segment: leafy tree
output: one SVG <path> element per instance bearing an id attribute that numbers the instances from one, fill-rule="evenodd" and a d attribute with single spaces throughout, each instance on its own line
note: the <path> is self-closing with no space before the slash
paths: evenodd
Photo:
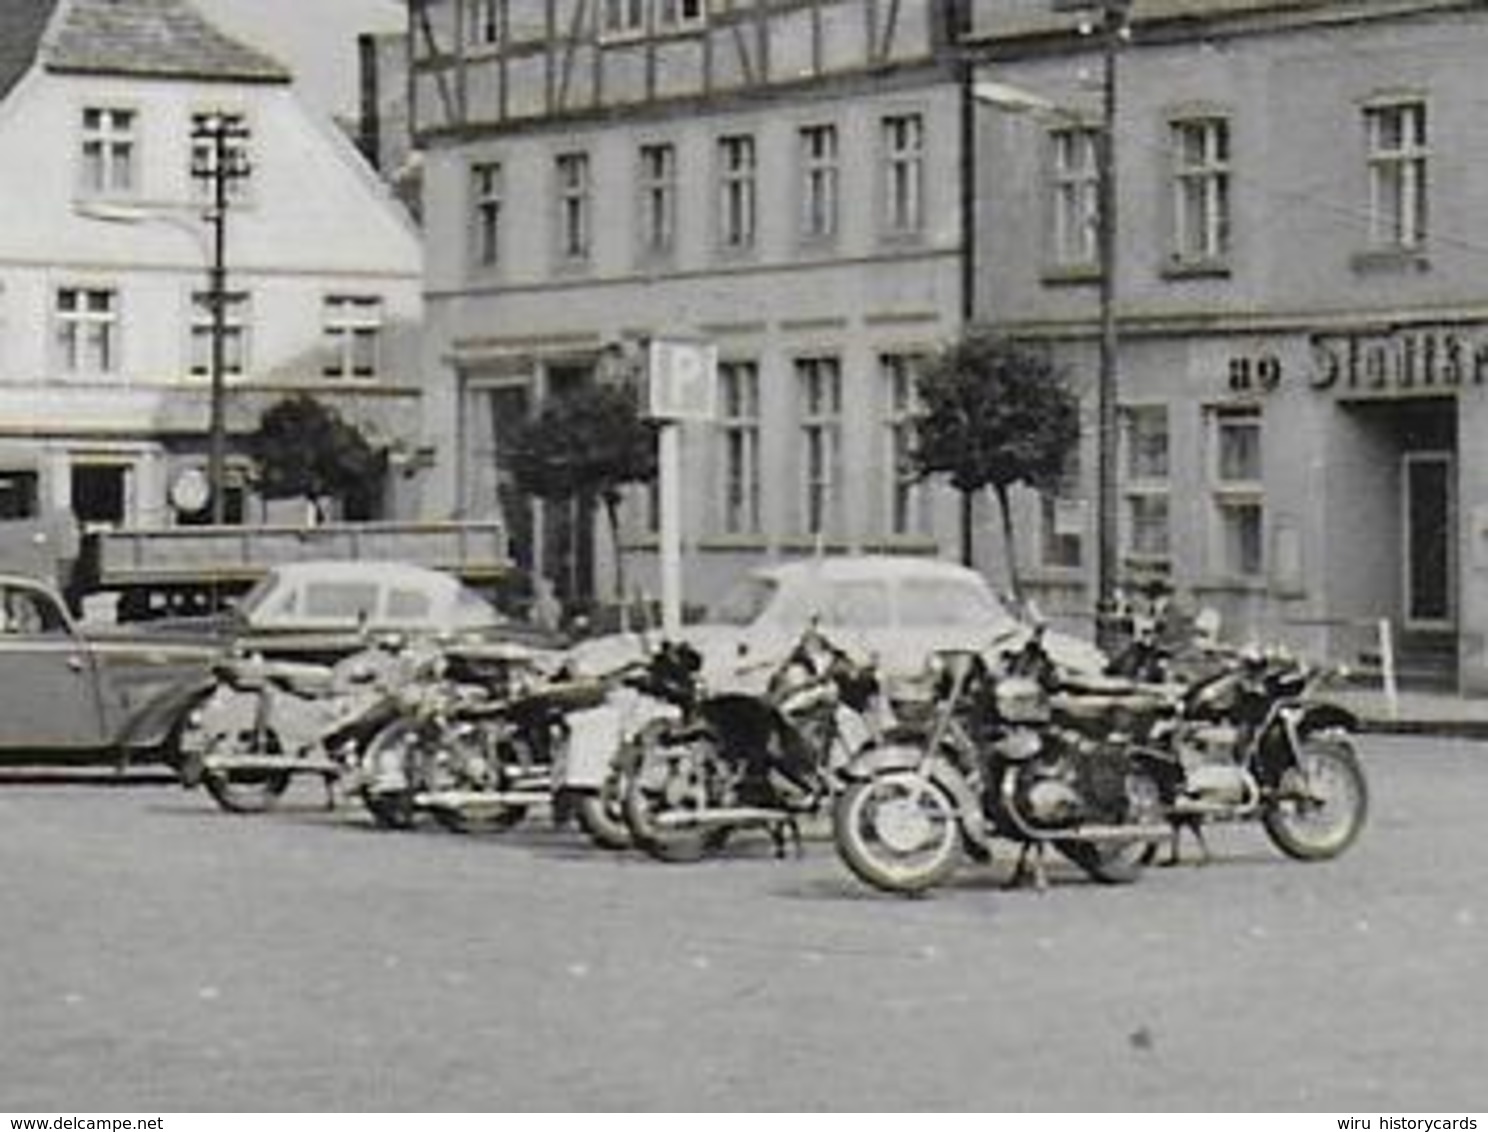
<path id="1" fill-rule="evenodd" d="M 1041 490 L 1052 490 L 1061 479 L 1068 454 L 1079 441 L 1079 400 L 1064 375 L 1044 353 L 1000 337 L 986 329 L 974 327 L 935 358 L 919 378 L 918 390 L 923 409 L 916 419 L 918 444 L 912 456 L 922 475 L 944 475 L 962 496 L 962 560 L 971 564 L 971 513 L 975 493 L 990 487 L 999 502 L 1013 593 L 1021 600 L 1009 489 L 1020 482 Z"/>
<path id="2" fill-rule="evenodd" d="M 599 500 L 603 504 L 614 551 L 614 581 L 616 596 L 623 604 L 626 592 L 624 556 L 620 540 L 619 510 L 626 484 L 653 482 L 657 474 L 656 427 L 641 416 L 637 399 L 630 389 L 608 384 L 585 384 L 554 397 L 514 431 L 503 459 L 520 491 L 551 502 Z"/>
<path id="3" fill-rule="evenodd" d="M 257 482 L 260 493 L 267 499 L 305 498 L 323 515 L 322 501 L 328 497 L 340 501 L 347 516 L 365 519 L 375 513 L 386 470 L 386 450 L 372 445 L 358 428 L 344 420 L 337 411 L 302 392 L 282 400 L 264 412 L 257 431 L 248 438 L 248 447 L 257 469 Z"/>

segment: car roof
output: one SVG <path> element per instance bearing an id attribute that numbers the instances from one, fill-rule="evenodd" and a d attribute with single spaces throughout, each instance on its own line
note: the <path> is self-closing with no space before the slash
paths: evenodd
<path id="1" fill-rule="evenodd" d="M 757 577 L 769 578 L 783 584 L 799 579 L 808 578 L 825 581 L 840 581 L 866 579 L 936 578 L 966 580 L 985 586 L 986 580 L 979 572 L 948 560 L 926 556 L 896 555 L 851 555 L 808 559 L 757 568 L 753 573 Z"/>
<path id="2" fill-rule="evenodd" d="M 445 588 L 455 587 L 459 583 L 453 576 L 431 568 L 396 561 L 323 559 L 276 564 L 270 572 L 285 582 L 296 582 L 308 578 L 331 581 L 371 581 L 382 583 L 420 584 Z"/>

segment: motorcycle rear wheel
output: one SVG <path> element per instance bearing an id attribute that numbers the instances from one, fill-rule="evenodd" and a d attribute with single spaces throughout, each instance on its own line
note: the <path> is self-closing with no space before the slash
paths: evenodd
<path id="1" fill-rule="evenodd" d="M 1262 824 L 1270 839 L 1283 854 L 1300 861 L 1324 861 L 1339 856 L 1354 842 L 1365 824 L 1368 810 L 1368 787 L 1351 738 L 1338 731 L 1304 736 L 1299 754 L 1299 768 L 1285 772 L 1277 794 L 1269 800 L 1262 814 Z"/>
<path id="2" fill-rule="evenodd" d="M 504 831 L 518 825 L 525 817 L 528 810 L 525 806 L 511 805 L 492 810 L 482 810 L 479 815 L 471 815 L 457 809 L 442 807 L 433 807 L 430 811 L 432 817 L 441 827 L 451 832 L 462 834 L 473 834 Z"/>
<path id="3" fill-rule="evenodd" d="M 363 767 L 374 772 L 374 783 L 361 788 L 358 793 L 374 824 L 383 829 L 408 830 L 416 824 L 417 810 L 414 804 L 415 790 L 411 773 L 415 768 L 415 750 L 419 740 L 417 726 L 410 720 L 395 719 L 369 739 L 362 754 Z M 379 766 L 396 767 L 404 784 L 386 789 L 375 784 L 375 773 Z"/>
<path id="4" fill-rule="evenodd" d="M 243 771 L 233 772 L 207 769 L 202 772 L 201 784 L 221 809 L 228 812 L 244 814 L 266 812 L 275 808 L 290 785 L 292 775 L 286 771 Z M 255 747 L 267 754 L 279 754 L 282 748 L 277 735 L 271 731 L 266 731 L 257 737 L 257 742 L 246 742 L 244 747 Z"/>
<path id="5" fill-rule="evenodd" d="M 633 773 L 624 787 L 623 812 L 633 843 L 657 860 L 672 863 L 695 863 L 726 842 L 728 829 L 665 824 L 658 820 L 663 814 L 697 811 L 696 801 L 707 790 L 702 778 L 707 760 L 716 757 L 717 745 L 711 736 L 699 735 L 684 745 L 664 743 L 661 736 L 648 736 Z"/>
<path id="6" fill-rule="evenodd" d="M 955 797 L 941 784 L 928 776 L 909 770 L 895 770 L 850 784 L 839 796 L 833 809 L 833 836 L 839 856 L 856 877 L 872 887 L 895 894 L 918 895 L 944 882 L 958 866 L 963 846 Z"/>

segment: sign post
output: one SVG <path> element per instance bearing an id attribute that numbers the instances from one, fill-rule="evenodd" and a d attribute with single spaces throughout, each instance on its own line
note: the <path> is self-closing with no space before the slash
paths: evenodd
<path id="1" fill-rule="evenodd" d="M 682 451 L 681 427 L 684 420 L 711 420 L 715 411 L 717 372 L 717 347 L 703 342 L 675 339 L 654 339 L 649 344 L 647 363 L 647 415 L 660 423 L 658 443 L 660 573 L 663 635 L 675 639 L 682 625 L 682 508 L 681 503 Z"/>

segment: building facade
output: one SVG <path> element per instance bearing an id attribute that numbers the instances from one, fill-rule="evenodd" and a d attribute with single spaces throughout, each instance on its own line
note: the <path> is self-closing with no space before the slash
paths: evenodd
<path id="1" fill-rule="evenodd" d="M 953 62 L 956 6 L 923 0 L 879 4 L 840 0 L 785 5 L 758 0 L 415 0 L 410 5 L 412 120 L 423 154 L 428 262 L 426 363 L 447 375 L 445 418 L 459 423 L 459 459 L 439 468 L 451 506 L 466 515 L 504 509 L 525 566 L 553 575 L 561 594 L 576 596 L 609 547 L 591 544 L 583 517 L 526 506 L 505 483 L 500 461 L 504 433 L 542 397 L 632 359 L 643 339 L 677 337 L 713 342 L 721 360 L 717 419 L 684 427 L 686 598 L 709 602 L 749 563 L 818 550 L 935 550 L 955 544 L 954 509 L 906 474 L 914 370 L 921 357 L 956 334 L 965 309 L 960 87 Z M 626 508 L 639 573 L 655 593 L 646 498 Z M 561 563 L 578 561 L 582 571 L 566 579 Z"/>
<path id="2" fill-rule="evenodd" d="M 385 514 L 414 516 L 423 509 L 417 470 L 432 458 L 433 443 L 422 422 L 417 346 L 423 254 L 414 227 L 340 131 L 302 105 L 281 65 L 215 31 L 183 0 L 33 0 L 5 5 L 0 32 L 0 303 L 0 520 L 73 514 L 81 523 L 159 526 L 204 519 L 200 476 L 207 466 L 213 328 L 208 271 L 214 257 L 210 183 L 215 153 L 201 137 L 206 123 L 231 122 L 244 175 L 233 180 L 225 216 L 223 353 L 230 518 L 261 519 L 241 445 L 267 407 L 301 390 L 331 405 L 389 452 L 393 471 L 379 504 Z"/>
<path id="3" fill-rule="evenodd" d="M 1136 0 L 1119 57 L 1114 139 L 1116 178 L 1120 552 L 1126 579 L 1157 575 L 1223 612 L 1236 634 L 1284 639 L 1349 660 L 1373 649 L 1380 620 L 1387 620 L 1406 661 L 1478 689 L 1488 684 L 1488 292 L 1483 268 L 1488 261 L 1488 130 L 1478 109 L 1488 16 L 1480 5 L 1437 0 L 1395 3 Z M 1099 57 L 1076 17 L 1045 4 L 979 4 L 972 41 L 980 75 L 1036 95 L 1042 115 L 986 104 L 977 110 L 979 315 L 1009 332 L 1046 343 L 1087 385 L 1096 371 L 1097 262 L 1093 133 L 1100 120 Z M 1029 517 L 1046 525 L 1026 566 L 1051 604 L 1085 601 L 1094 517 L 1089 473 L 1068 499 L 1029 502 Z M 1082 465 L 1095 468 L 1092 440 Z"/>

